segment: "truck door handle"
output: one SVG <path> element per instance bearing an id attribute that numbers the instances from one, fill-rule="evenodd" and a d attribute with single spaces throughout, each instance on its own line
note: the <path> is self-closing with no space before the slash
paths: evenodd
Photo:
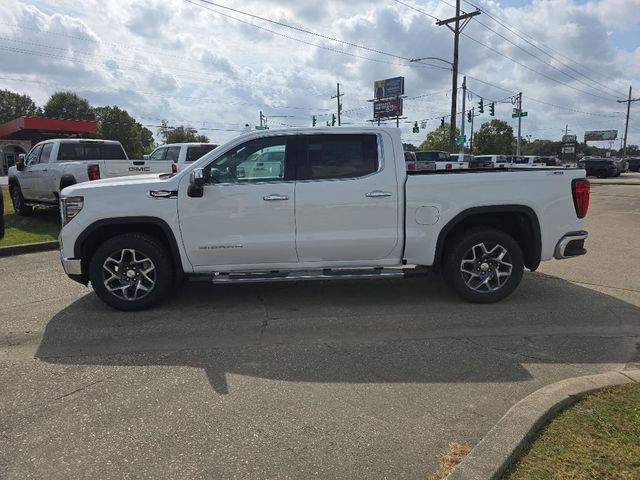
<path id="1" fill-rule="evenodd" d="M 270 195 L 264 196 L 263 199 L 265 201 L 278 201 L 289 200 L 289 196 L 285 195 L 277 194 L 272 194 Z"/>
<path id="2" fill-rule="evenodd" d="M 133 165 L 137 166 L 144 165 L 145 163 L 145 161 L 133 161 Z"/>
<path id="3" fill-rule="evenodd" d="M 364 196 L 372 198 L 383 197 L 388 197 L 393 195 L 393 193 L 391 192 L 387 192 L 379 190 L 376 190 L 369 192 Z"/>

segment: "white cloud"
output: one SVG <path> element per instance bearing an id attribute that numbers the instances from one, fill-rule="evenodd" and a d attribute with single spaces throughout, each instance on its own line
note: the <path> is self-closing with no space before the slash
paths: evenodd
<path id="1" fill-rule="evenodd" d="M 54 90 L 73 89 L 95 104 L 120 105 L 145 124 L 155 125 L 164 117 L 175 123 L 191 123 L 217 142 L 235 135 L 203 128 L 239 129 L 246 123 L 257 124 L 259 110 L 272 117 L 271 124 L 309 125 L 315 113 L 321 125 L 335 109 L 334 88 L 339 81 L 344 95 L 344 121 L 365 123 L 371 116 L 372 82 L 378 79 L 404 74 L 408 97 L 440 92 L 431 96 L 406 101 L 405 113 L 410 121 L 430 118 L 429 129 L 436 126 L 449 109 L 451 77 L 446 63 L 433 61 L 445 69 L 427 68 L 388 56 L 342 44 L 209 6 L 227 17 L 180 0 L 155 1 L 143 3 L 127 0 L 100 1 L 42 0 L 29 3 L 7 0 L 3 38 L 0 42 L 0 87 L 27 93 L 42 104 Z M 555 61 L 482 14 L 478 19 L 541 59 L 537 59 L 472 21 L 464 33 L 529 67 L 575 88 L 560 85 L 462 37 L 460 63 L 462 72 L 507 90 L 501 90 L 468 77 L 469 90 L 488 99 L 500 99 L 521 90 L 529 116 L 523 123 L 524 134 L 558 139 L 566 123 L 580 136 L 585 129 L 623 128 L 623 115 L 610 119 L 549 107 L 532 99 L 588 112 L 610 114 L 624 110 L 614 99 L 626 93 L 629 84 L 640 77 L 640 34 L 630 35 L 636 45 L 614 45 L 615 32 L 632 32 L 640 20 L 640 0 L 600 0 L 581 5 L 570 0 L 551 0 L 518 7 L 500 8 L 496 2 L 482 1 L 483 8 L 545 45 L 557 50 Z M 225 5 L 350 42 L 406 57 L 432 57 L 451 58 L 452 36 L 448 28 L 435 26 L 435 20 L 392 1 L 372 3 L 364 0 L 315 2 L 294 0 L 264 1 L 224 0 Z M 453 9 L 442 2 L 402 0 L 442 19 L 453 15 Z M 505 102 L 497 105 L 497 115 L 510 121 L 511 105 Z M 640 143 L 640 129 L 631 128 L 630 142 Z M 411 131 L 411 125 L 404 124 L 405 138 L 420 141 Z M 476 128 L 490 116 L 476 118 Z"/>

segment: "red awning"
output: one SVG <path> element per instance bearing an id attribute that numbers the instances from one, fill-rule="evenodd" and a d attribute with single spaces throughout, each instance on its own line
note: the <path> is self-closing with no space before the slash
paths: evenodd
<path id="1" fill-rule="evenodd" d="M 11 138 L 12 136 L 21 132 L 46 132 L 75 133 L 96 133 L 96 122 L 91 120 L 64 119 L 41 117 L 20 117 L 9 122 L 0 125 L 0 139 L 5 138 Z"/>

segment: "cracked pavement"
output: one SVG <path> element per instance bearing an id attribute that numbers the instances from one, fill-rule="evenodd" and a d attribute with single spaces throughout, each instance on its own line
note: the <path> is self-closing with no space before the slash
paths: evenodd
<path id="1" fill-rule="evenodd" d="M 453 440 L 474 446 L 513 404 L 542 386 L 567 378 L 640 364 L 640 282 L 631 266 L 640 264 L 640 186 L 596 186 L 587 223 L 589 255 L 569 261 L 544 263 L 538 273 L 526 273 L 516 294 L 496 305 L 467 305 L 448 291 L 439 278 L 224 286 L 188 284 L 172 299 L 154 310 L 132 314 L 109 310 L 89 290 L 66 279 L 53 252 L 0 259 L 0 283 L 3 293 L 0 326 L 0 475 L 1 479 L 53 478 L 267 478 L 424 479 L 436 470 L 436 456 Z"/>

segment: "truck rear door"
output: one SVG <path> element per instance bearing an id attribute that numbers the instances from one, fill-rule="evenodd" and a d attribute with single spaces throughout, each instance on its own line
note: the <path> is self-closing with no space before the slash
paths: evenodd
<path id="1" fill-rule="evenodd" d="M 296 170 L 295 212 L 296 226 L 296 247 L 300 262 L 374 262 L 392 257 L 399 243 L 399 198 L 395 164 L 392 155 L 387 165 L 381 152 L 386 151 L 393 155 L 393 151 L 390 145 L 383 147 L 383 134 L 369 133 L 301 135 Z"/>

